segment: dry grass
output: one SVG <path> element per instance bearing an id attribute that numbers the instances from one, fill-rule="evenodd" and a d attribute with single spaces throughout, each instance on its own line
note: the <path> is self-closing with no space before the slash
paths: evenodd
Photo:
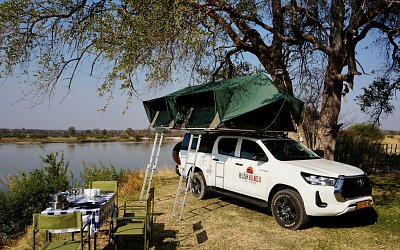
<path id="1" fill-rule="evenodd" d="M 386 135 L 383 141 L 383 144 L 399 144 L 400 142 L 400 135 Z"/>
<path id="2" fill-rule="evenodd" d="M 391 200 L 389 205 L 378 202 L 374 208 L 333 218 L 312 218 L 308 228 L 297 231 L 286 230 L 277 225 L 272 216 L 268 215 L 258 208 L 226 198 L 213 195 L 204 200 L 197 200 L 188 194 L 184 220 L 179 221 L 171 216 L 172 209 L 179 177 L 175 175 L 174 170 L 159 170 L 153 182 L 156 188 L 155 199 L 155 210 L 154 233 L 150 245 L 151 249 L 342 249 L 397 249 L 400 242 L 400 204 L 399 199 Z M 137 181 L 141 185 L 143 173 L 136 173 L 128 183 L 129 187 L 122 187 L 125 196 L 139 196 Z M 101 233 L 98 239 L 98 249 L 108 249 L 108 234 Z M 376 196 L 380 196 L 385 188 L 386 179 L 375 178 L 377 192 Z M 400 176 L 392 176 L 390 180 L 395 183 L 391 186 L 394 194 L 398 194 Z M 131 248 L 135 245 L 139 250 L 142 246 L 140 240 L 129 241 L 127 238 L 123 243 Z M 28 249 L 16 244 L 16 249 Z M 121 194 L 120 199 L 125 199 Z"/>

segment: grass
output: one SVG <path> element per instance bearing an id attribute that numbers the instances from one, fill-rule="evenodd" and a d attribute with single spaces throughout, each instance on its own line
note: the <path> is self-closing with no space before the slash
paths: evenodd
<path id="1" fill-rule="evenodd" d="M 398 249 L 400 242 L 400 175 L 372 175 L 375 204 L 372 208 L 336 217 L 313 217 L 306 229 L 295 231 L 286 230 L 277 225 L 272 217 L 259 208 L 227 198 L 211 195 L 206 200 L 197 200 L 188 194 L 184 220 L 179 221 L 171 216 L 172 208 L 179 179 L 172 170 L 159 170 L 153 182 L 156 187 L 154 233 L 150 245 L 152 249 L 342 249 Z M 121 189 L 121 200 L 129 196 L 138 196 L 143 176 L 143 173 L 136 172 L 130 179 L 130 183 Z M 13 246 L 5 249 L 29 249 L 29 235 Z M 98 236 L 98 249 L 107 249 L 108 237 L 105 233 Z M 138 241 L 125 241 L 128 247 L 142 242 Z"/>
<path id="2" fill-rule="evenodd" d="M 383 144 L 399 144 L 400 142 L 400 135 L 398 134 L 396 135 L 386 135 L 383 141 Z"/>

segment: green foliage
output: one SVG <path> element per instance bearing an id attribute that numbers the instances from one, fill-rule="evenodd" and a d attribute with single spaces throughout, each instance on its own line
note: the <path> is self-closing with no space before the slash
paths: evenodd
<path id="1" fill-rule="evenodd" d="M 400 79 L 395 80 L 391 83 L 388 78 L 378 78 L 373 81 L 368 87 L 363 87 L 364 93 L 356 97 L 356 101 L 357 100 L 362 112 L 370 115 L 371 123 L 380 125 L 380 120 L 382 115 L 386 116 L 392 113 L 396 109 L 391 102 L 397 91 L 400 90 Z"/>
<path id="2" fill-rule="evenodd" d="M 136 141 L 140 141 L 141 140 L 143 136 L 140 134 L 134 134 L 134 137 Z"/>
<path id="3" fill-rule="evenodd" d="M 43 135 L 37 134 L 39 135 L 30 135 L 30 139 L 45 139 L 49 137 L 47 135 Z"/>
<path id="4" fill-rule="evenodd" d="M 68 128 L 67 135 L 70 136 L 75 136 L 76 135 L 76 131 L 75 127 L 72 126 Z"/>
<path id="5" fill-rule="evenodd" d="M 81 135 L 77 137 L 76 138 L 78 142 L 83 142 L 87 140 L 87 135 Z"/>
<path id="6" fill-rule="evenodd" d="M 126 140 L 130 138 L 129 136 L 125 134 L 121 134 L 120 137 L 122 139 Z"/>
<path id="7" fill-rule="evenodd" d="M 110 167 L 108 167 L 100 161 L 99 160 L 100 167 L 97 167 L 95 163 L 89 163 L 89 165 L 87 165 L 84 161 L 83 164 L 83 169 L 80 174 L 83 184 L 84 187 L 88 187 L 90 182 L 93 181 L 109 181 L 113 180 L 116 181 L 120 184 L 126 181 L 128 175 L 128 171 L 123 168 L 122 167 L 118 173 L 117 171 L 113 164 L 110 164 Z"/>
<path id="8" fill-rule="evenodd" d="M 63 191 L 67 190 L 72 186 L 77 186 L 76 181 L 68 169 L 69 162 L 65 161 L 63 151 L 60 156 L 59 153 L 51 152 L 44 157 L 41 156 L 42 164 L 41 168 L 32 171 L 28 173 L 21 172 L 17 175 L 11 176 L 7 185 L 8 191 L 0 192 L 0 247 L 4 240 L 25 233 L 25 229 L 32 221 L 32 214 L 37 213 L 48 207 L 51 200 L 50 195 L 59 191 Z M 99 169 L 93 162 L 88 165 L 83 162 L 84 168 L 81 174 L 83 185 L 88 186 L 89 181 L 98 180 L 116 180 L 120 183 L 126 182 L 128 171 L 122 168 L 118 173 L 115 167 L 111 164 L 108 169 L 101 161 Z"/>
<path id="9" fill-rule="evenodd" d="M 133 129 L 131 128 L 127 128 L 125 132 L 128 136 L 131 136 L 133 132 Z"/>
<path id="10" fill-rule="evenodd" d="M 40 157 L 43 163 L 42 167 L 27 173 L 21 172 L 17 175 L 11 176 L 7 185 L 9 191 L 0 193 L 0 221 L 1 229 L 0 233 L 3 238 L 19 234 L 24 232 L 25 227 L 31 223 L 33 213 L 37 213 L 48 207 L 51 200 L 50 194 L 54 193 L 61 190 L 66 190 L 69 188 L 68 179 L 68 162 L 65 162 L 63 152 L 58 160 L 58 153 L 51 152 L 44 157 Z"/>
<path id="11" fill-rule="evenodd" d="M 341 162 L 356 166 L 361 168 L 365 171 L 370 172 L 374 169 L 387 170 L 388 167 L 393 167 L 394 163 L 398 161 L 398 155 L 391 151 L 389 145 L 381 145 L 384 135 L 378 128 L 368 124 L 356 124 L 347 130 L 339 134 L 336 145 L 335 156 L 335 160 Z"/>
<path id="12" fill-rule="evenodd" d="M 47 174 L 47 181 L 49 189 L 53 191 L 61 191 L 69 189 L 69 177 L 73 178 L 72 174 L 69 174 L 68 170 L 69 162 L 65 162 L 64 155 L 63 151 L 61 154 L 60 159 L 57 159 L 59 154 L 58 152 L 54 153 L 52 152 L 44 157 L 40 156 L 41 160 L 46 165 L 42 165 L 42 167 Z"/>
<path id="13" fill-rule="evenodd" d="M 106 135 L 96 135 L 95 138 L 99 140 L 105 140 L 109 139 L 110 136 Z"/>
<path id="14" fill-rule="evenodd" d="M 24 134 L 18 134 L 16 137 L 19 139 L 25 139 L 27 136 Z"/>
<path id="15" fill-rule="evenodd" d="M 370 142 L 380 142 L 384 139 L 384 135 L 379 128 L 373 125 L 369 124 L 361 123 L 363 124 L 356 124 L 349 128 L 347 135 L 347 136 L 351 137 L 351 139 L 356 141 L 359 142 L 365 141 Z"/>
<path id="16" fill-rule="evenodd" d="M 223 65 L 221 69 L 215 74 L 215 73 L 213 68 L 205 67 L 200 66 L 200 67 L 196 69 L 197 72 L 202 82 L 207 82 L 216 80 L 236 78 L 245 76 L 257 73 L 264 71 L 263 69 L 257 68 L 251 64 L 247 62 L 238 60 L 237 64 L 236 64 L 230 68 L 229 69 L 228 65 Z"/>

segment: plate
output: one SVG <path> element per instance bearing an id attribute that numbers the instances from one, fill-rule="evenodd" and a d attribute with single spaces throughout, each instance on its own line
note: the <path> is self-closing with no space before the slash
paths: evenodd
<path id="1" fill-rule="evenodd" d="M 106 201 L 106 199 L 102 198 L 98 198 L 100 199 L 86 199 L 87 202 L 92 203 L 101 203 Z"/>
<path id="2" fill-rule="evenodd" d="M 82 203 L 78 204 L 79 207 L 85 209 L 90 209 L 99 208 L 100 206 L 100 204 L 95 202 L 84 202 L 86 203 Z"/>
<path id="3" fill-rule="evenodd" d="M 82 202 L 84 203 L 79 203 L 73 204 L 77 207 L 79 207 L 85 209 L 91 209 L 98 208 L 100 207 L 100 203 L 96 202 Z"/>

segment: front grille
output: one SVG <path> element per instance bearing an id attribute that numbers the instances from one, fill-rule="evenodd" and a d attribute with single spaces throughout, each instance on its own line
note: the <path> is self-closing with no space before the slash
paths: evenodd
<path id="1" fill-rule="evenodd" d="M 365 196 L 370 196 L 372 193 L 372 189 L 371 184 L 367 176 L 365 175 L 360 175 L 362 176 L 357 176 L 349 177 L 339 176 L 339 178 L 335 186 L 335 195 L 337 200 L 340 201 L 345 201 L 351 199 L 353 199 Z"/>

